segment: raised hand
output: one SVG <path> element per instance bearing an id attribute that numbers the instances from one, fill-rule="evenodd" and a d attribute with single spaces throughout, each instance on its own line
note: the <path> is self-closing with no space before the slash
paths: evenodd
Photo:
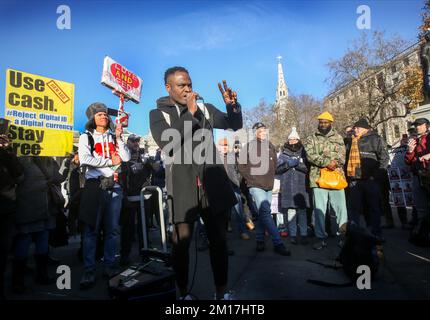
<path id="1" fill-rule="evenodd" d="M 408 150 L 410 153 L 413 152 L 417 144 L 415 139 L 410 139 L 408 143 Z"/>
<path id="2" fill-rule="evenodd" d="M 226 80 L 223 80 L 223 87 L 219 82 L 218 85 L 219 89 L 223 97 L 225 104 L 228 105 L 236 106 L 237 102 L 237 93 L 227 86 Z"/>
<path id="3" fill-rule="evenodd" d="M 115 131 L 116 137 L 117 139 L 121 139 L 121 138 L 123 131 L 122 125 L 123 124 L 119 123 L 116 125 L 116 129 Z"/>

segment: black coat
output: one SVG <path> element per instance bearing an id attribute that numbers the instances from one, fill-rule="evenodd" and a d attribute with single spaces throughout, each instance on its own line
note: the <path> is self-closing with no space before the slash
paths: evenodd
<path id="1" fill-rule="evenodd" d="M 236 187 L 239 189 L 242 178 L 238 170 L 238 166 L 236 156 L 234 153 L 229 153 L 223 155 L 224 166 L 231 183 Z"/>
<path id="2" fill-rule="evenodd" d="M 280 207 L 283 209 L 295 208 L 296 209 L 310 208 L 308 181 L 308 165 L 304 148 L 302 146 L 299 150 L 293 151 L 285 147 L 279 156 L 276 170 L 276 174 L 281 175 L 280 180 L 280 191 L 281 195 L 280 202 Z M 289 167 L 287 161 L 293 158 L 299 159 L 299 164 L 295 167 Z"/>
<path id="3" fill-rule="evenodd" d="M 121 163 L 121 170 L 123 190 L 123 196 L 136 196 L 140 195 L 141 189 L 145 186 L 151 185 L 151 176 L 153 169 L 151 160 L 147 158 L 147 161 L 143 162 L 140 154 L 134 153 L 129 161 Z"/>
<path id="4" fill-rule="evenodd" d="M 10 149 L 0 148 L 0 213 L 0 217 L 5 214 L 15 213 L 16 207 L 16 193 L 15 189 L 18 182 L 23 179 L 24 167 L 20 163 L 17 158 L 15 153 Z"/>
<path id="5" fill-rule="evenodd" d="M 389 161 L 389 157 L 387 147 L 385 142 L 375 131 L 370 131 L 359 139 L 358 144 L 360 155 L 361 168 L 356 171 L 355 179 L 365 179 L 374 178 L 380 180 L 386 175 L 386 171 Z M 347 168 L 348 164 L 352 141 L 350 141 L 346 147 L 346 156 L 345 173 Z"/>
<path id="6" fill-rule="evenodd" d="M 23 224 L 32 223 L 49 219 L 51 216 L 55 216 L 58 211 L 50 196 L 48 182 L 48 180 L 58 185 L 62 182 L 63 177 L 59 174 L 59 167 L 55 160 L 51 157 L 20 157 L 19 160 L 24 169 L 24 178 L 18 185 L 16 190 L 17 198 L 17 209 L 15 222 L 18 224 Z M 43 166 L 49 175 L 49 180 L 36 163 L 38 163 Z"/>
<path id="7" fill-rule="evenodd" d="M 172 219 L 174 223 L 195 221 L 202 207 L 209 207 L 214 214 L 227 213 L 237 202 L 221 159 L 213 141 L 212 128 L 237 130 L 242 128 L 242 112 L 234 113 L 232 106 L 227 106 L 227 114 L 220 111 L 210 104 L 205 104 L 209 117 L 209 121 L 199 109 L 193 116 L 186 107 L 179 106 L 179 116 L 176 106 L 171 102 L 169 97 L 163 97 L 157 100 L 157 108 L 150 111 L 150 127 L 152 136 L 159 147 L 163 149 L 171 140 L 163 142 L 161 138 L 164 131 L 172 127 L 180 135 L 181 141 L 173 147 L 173 150 L 168 151 L 166 156 L 175 159 L 175 163 L 166 166 L 166 180 L 171 181 L 168 185 L 168 191 L 173 197 Z M 191 156 L 189 165 L 184 161 L 186 156 L 184 145 L 191 144 L 193 153 L 201 141 L 189 141 L 193 136 L 188 137 L 185 131 L 191 129 L 193 134 L 200 128 L 210 129 L 212 139 L 210 143 L 211 155 L 202 158 L 204 164 L 197 164 Z M 198 191 L 197 184 L 197 175 L 202 183 L 203 188 Z M 166 165 L 169 160 L 166 158 Z"/>

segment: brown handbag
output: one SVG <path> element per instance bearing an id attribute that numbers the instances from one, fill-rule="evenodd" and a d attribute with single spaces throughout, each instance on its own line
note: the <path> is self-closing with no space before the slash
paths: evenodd
<path id="1" fill-rule="evenodd" d="M 320 188 L 329 189 L 340 190 L 345 189 L 348 185 L 348 184 L 344 176 L 343 172 L 342 172 L 338 170 L 330 170 L 326 168 L 322 168 L 321 170 L 320 168 L 320 176 L 318 180 L 316 181 L 318 185 Z"/>

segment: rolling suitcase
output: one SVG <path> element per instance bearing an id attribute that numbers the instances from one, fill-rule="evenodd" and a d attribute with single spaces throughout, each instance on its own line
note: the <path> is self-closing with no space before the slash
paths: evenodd
<path id="1" fill-rule="evenodd" d="M 141 189 L 141 214 L 138 218 L 140 233 L 143 239 L 143 248 L 139 248 L 142 258 L 142 262 L 132 265 L 120 273 L 109 280 L 109 291 L 111 298 L 121 300 L 176 300 L 176 289 L 174 272 L 169 263 L 170 255 L 167 250 L 165 221 L 163 212 L 162 199 L 163 194 L 160 188 L 155 186 L 148 186 Z M 162 249 L 149 249 L 145 215 L 144 200 L 157 195 L 158 203 L 158 210 L 160 217 L 160 224 Z"/>

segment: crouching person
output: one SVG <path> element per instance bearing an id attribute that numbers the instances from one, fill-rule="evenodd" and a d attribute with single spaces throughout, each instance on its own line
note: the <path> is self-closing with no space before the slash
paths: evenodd
<path id="1" fill-rule="evenodd" d="M 130 161 L 130 153 L 122 138 L 122 126 L 118 125 L 114 134 L 110 132 L 111 121 L 107 113 L 107 107 L 102 103 L 93 103 L 87 109 L 86 114 L 89 120 L 86 125 L 86 132 L 79 137 L 79 159 L 82 166 L 86 166 L 85 183 L 81 199 L 79 216 L 84 226 L 83 231 L 83 250 L 84 270 L 80 284 L 81 289 L 91 288 L 95 283 L 95 261 L 97 236 L 103 223 L 104 247 L 104 276 L 111 277 L 117 272 L 115 257 L 118 251 L 117 245 L 119 236 L 119 221 L 122 199 L 122 189 L 119 183 L 118 174 L 118 169 L 122 161 Z"/>

